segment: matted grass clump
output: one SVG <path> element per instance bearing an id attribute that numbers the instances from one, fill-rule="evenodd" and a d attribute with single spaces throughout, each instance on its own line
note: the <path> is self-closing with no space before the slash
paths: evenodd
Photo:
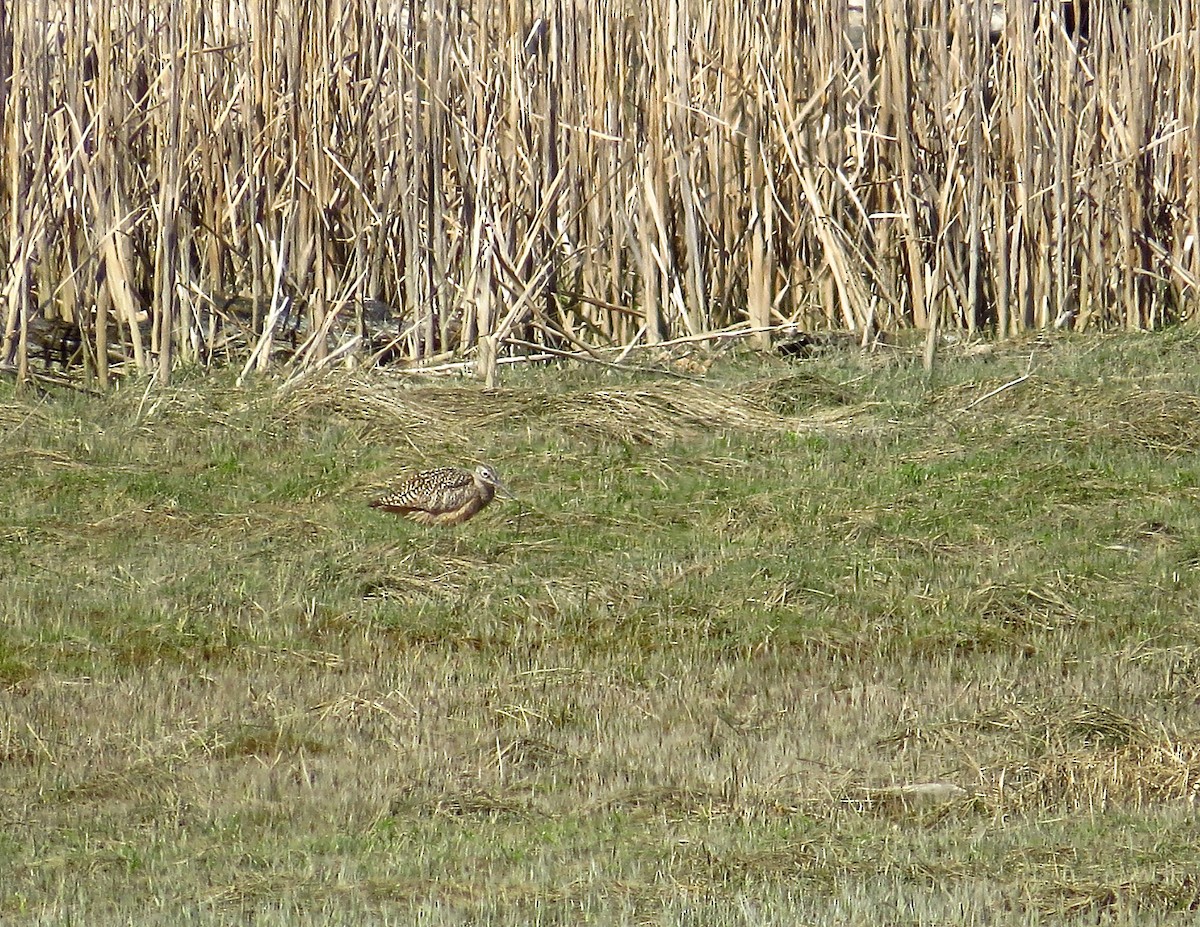
<path id="1" fill-rule="evenodd" d="M 549 382 L 487 390 L 415 383 L 411 377 L 391 379 L 375 375 L 334 375 L 306 383 L 290 393 L 281 405 L 286 416 L 307 419 L 333 414 L 366 427 L 373 438 L 383 440 L 430 440 L 463 447 L 479 444 L 478 436 L 500 427 L 521 426 L 553 431 L 567 436 L 625 445 L 664 445 L 695 437 L 700 433 L 786 431 L 804 426 L 795 416 L 781 415 L 795 405 L 852 404 L 852 394 L 832 383 L 796 376 L 771 377 L 722 389 L 708 383 L 684 380 L 622 384 L 604 383 L 565 392 Z"/>
<path id="2" fill-rule="evenodd" d="M 698 381 L 569 368 L 510 371 L 502 389 L 361 374 L 240 388 L 206 379 L 112 394 L 0 395 L 5 470 L 0 535 L 4 617 L 0 630 L 0 919 L 7 923 L 270 923 L 710 924 L 1169 923 L 1198 906 L 1193 821 L 1200 776 L 1200 495 L 1193 437 L 1184 422 L 1200 396 L 1192 339 L 1178 336 L 1051 341 L 946 357 L 931 379 L 904 350 L 789 362 L 731 352 Z M 371 491 L 410 469 L 477 460 L 494 464 L 514 493 L 456 530 L 424 530 L 366 507 Z"/>

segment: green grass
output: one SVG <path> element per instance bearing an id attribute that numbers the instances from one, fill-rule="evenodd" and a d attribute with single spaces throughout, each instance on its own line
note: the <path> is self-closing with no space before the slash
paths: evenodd
<path id="1" fill-rule="evenodd" d="M 1172 923 L 1200 906 L 1200 841 L 1192 806 L 1200 781 L 1200 355 L 1192 335 L 1063 339 L 1003 347 L 981 358 L 948 352 L 931 380 L 906 350 L 786 363 L 733 351 L 700 382 L 574 369 L 509 370 L 502 390 L 366 376 L 237 389 L 220 377 L 196 376 L 165 391 L 131 385 L 112 396 L 0 394 L 0 608 L 0 918 L 4 923 L 527 924 L 887 924 Z M 494 464 L 515 494 L 457 530 L 422 529 L 365 507 L 365 498 L 403 470 L 481 459 Z M 978 402 L 1025 371 L 1034 352 L 1033 376 Z"/>

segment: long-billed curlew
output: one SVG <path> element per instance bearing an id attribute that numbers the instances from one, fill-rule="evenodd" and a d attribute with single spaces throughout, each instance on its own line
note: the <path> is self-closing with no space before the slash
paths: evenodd
<path id="1" fill-rule="evenodd" d="M 476 515 L 494 499 L 497 489 L 507 492 L 491 466 L 481 465 L 470 471 L 455 467 L 442 467 L 419 472 L 369 504 L 373 507 L 400 514 L 420 524 L 446 526 L 461 524 Z"/>

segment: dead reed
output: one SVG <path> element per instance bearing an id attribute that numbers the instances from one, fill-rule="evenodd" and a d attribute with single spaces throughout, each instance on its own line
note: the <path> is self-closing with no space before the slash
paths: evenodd
<path id="1" fill-rule="evenodd" d="M 294 363 L 309 368 L 339 349 L 419 359 L 471 353 L 480 372 L 494 382 L 497 357 L 533 344 L 574 351 L 661 341 L 743 323 L 750 332 L 788 321 L 807 328 L 948 327 L 1001 335 L 1042 326 L 1153 327 L 1191 317 L 1200 262 L 1200 24 L 1190 0 L 1091 0 L 1086 23 L 1052 1 L 1018 4 L 994 31 L 986 5 L 930 0 L 877 0 L 861 21 L 839 4 L 747 7 L 714 0 L 529 5 L 503 0 L 380 6 L 355 0 L 120 1 L 29 0 L 0 17 L 0 128 L 6 177 L 0 196 L 5 260 L 0 361 L 24 377 L 53 319 L 78 331 L 76 355 L 104 385 L 114 363 L 167 378 L 176 364 L 233 360 L 248 372 L 268 366 L 282 341 Z"/>

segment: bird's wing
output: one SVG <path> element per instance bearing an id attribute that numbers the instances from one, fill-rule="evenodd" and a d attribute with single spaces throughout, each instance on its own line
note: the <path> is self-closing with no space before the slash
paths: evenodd
<path id="1" fill-rule="evenodd" d="M 420 472 L 412 482 L 418 482 L 443 488 L 451 488 L 474 485 L 474 475 L 470 472 L 454 467 L 443 467 Z"/>
<path id="2" fill-rule="evenodd" d="M 473 480 L 468 480 L 464 482 L 459 481 L 443 483 L 431 491 L 423 507 L 430 511 L 445 512 L 452 512 L 467 504 L 479 495 Z"/>
<path id="3" fill-rule="evenodd" d="M 455 511 L 467 504 L 480 493 L 472 473 L 453 467 L 442 467 L 419 472 L 372 502 L 373 506 L 402 514 L 427 513 L 435 516 Z"/>
<path id="4" fill-rule="evenodd" d="M 457 507 L 475 489 L 471 474 L 449 467 L 421 471 L 389 491 L 376 501 L 376 506 L 396 511 L 417 510 L 438 513 Z"/>

